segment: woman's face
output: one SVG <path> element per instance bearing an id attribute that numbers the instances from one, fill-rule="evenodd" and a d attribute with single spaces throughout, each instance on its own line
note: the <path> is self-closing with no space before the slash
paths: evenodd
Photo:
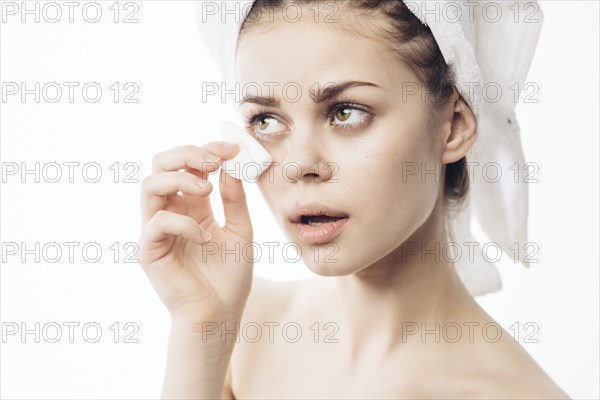
<path id="1" fill-rule="evenodd" d="M 275 163 L 257 180 L 260 190 L 291 241 L 299 245 L 304 263 L 315 273 L 329 276 L 350 274 L 364 269 L 390 253 L 408 239 L 430 216 L 438 198 L 442 182 L 440 170 L 442 143 L 431 130 L 429 105 L 422 99 L 422 90 L 415 75 L 387 50 L 384 42 L 339 30 L 335 25 L 304 18 L 301 22 L 264 22 L 270 29 L 248 30 L 240 40 L 236 60 L 237 79 L 243 91 L 240 112 L 246 122 L 257 116 L 248 130 L 272 155 Z M 345 222 L 311 227 L 303 224 L 304 237 L 297 236 L 297 224 L 289 219 L 295 206 L 316 202 L 347 215 Z M 345 90 L 324 92 L 329 96 L 314 96 L 317 90 L 352 81 L 363 82 L 344 86 Z M 323 235 L 338 225 L 343 225 L 333 239 Z"/>

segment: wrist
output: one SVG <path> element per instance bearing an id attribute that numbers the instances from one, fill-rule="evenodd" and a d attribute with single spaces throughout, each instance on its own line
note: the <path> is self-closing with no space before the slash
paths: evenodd
<path id="1" fill-rule="evenodd" d="M 205 349 L 213 349 L 213 351 L 223 351 L 232 350 L 234 345 L 237 341 L 240 328 L 240 319 L 221 320 L 209 321 L 206 320 L 202 321 L 191 320 L 187 318 L 172 318 L 171 323 L 170 336 L 171 340 L 183 340 L 195 347 L 199 347 Z"/>

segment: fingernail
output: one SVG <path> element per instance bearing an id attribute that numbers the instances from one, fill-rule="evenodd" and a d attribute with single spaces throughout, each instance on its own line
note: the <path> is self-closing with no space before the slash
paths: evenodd
<path id="1" fill-rule="evenodd" d="M 215 163 L 219 161 L 220 159 L 219 157 L 211 154 L 209 154 L 206 158 L 208 162 Z"/>
<path id="2" fill-rule="evenodd" d="M 237 146 L 239 146 L 235 143 L 225 143 L 223 146 L 224 150 L 226 150 L 227 151 L 232 149 L 236 147 Z"/>
<path id="3" fill-rule="evenodd" d="M 209 181 L 207 180 L 202 179 L 197 182 L 200 187 L 207 187 L 209 185 Z"/>
<path id="4" fill-rule="evenodd" d="M 212 237 L 209 233 L 203 231 L 202 234 L 202 238 L 203 236 L 204 241 L 210 241 Z"/>

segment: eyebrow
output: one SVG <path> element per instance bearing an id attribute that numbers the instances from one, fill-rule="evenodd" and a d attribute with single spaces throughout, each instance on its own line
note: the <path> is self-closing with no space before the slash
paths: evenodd
<path id="1" fill-rule="evenodd" d="M 353 87 L 364 86 L 380 88 L 380 86 L 370 82 L 350 80 L 352 81 L 344 81 L 325 84 L 323 87 L 319 87 L 317 90 L 311 89 L 309 91 L 309 95 L 314 103 L 323 103 L 335 98 L 345 91 Z M 239 106 L 241 107 L 244 103 L 251 103 L 267 107 L 280 108 L 281 104 L 280 100 L 271 96 L 259 96 L 247 95 L 242 98 Z"/>

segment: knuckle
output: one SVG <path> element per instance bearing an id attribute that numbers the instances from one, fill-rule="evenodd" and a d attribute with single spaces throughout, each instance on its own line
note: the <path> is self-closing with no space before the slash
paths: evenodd
<path id="1" fill-rule="evenodd" d="M 162 152 L 155 154 L 152 158 L 151 163 L 153 167 L 155 167 L 159 165 L 164 154 L 164 152 Z"/>
<path id="2" fill-rule="evenodd" d="M 169 213 L 165 210 L 158 210 L 154 215 L 152 219 L 157 226 L 162 227 L 168 222 L 169 218 Z"/>
<path id="3" fill-rule="evenodd" d="M 185 176 L 182 177 L 182 181 L 190 185 L 196 186 L 199 179 L 203 179 L 205 178 L 200 178 L 202 177 L 191 172 L 187 172 L 186 171 Z"/>
<path id="4" fill-rule="evenodd" d="M 186 159 L 190 157 L 193 157 L 198 151 L 198 147 L 189 144 L 187 145 L 183 145 L 181 148 L 183 154 Z"/>
<path id="5" fill-rule="evenodd" d="M 143 249 L 144 251 L 146 247 L 146 241 L 145 237 L 147 229 L 148 229 L 147 226 L 144 226 L 140 233 L 139 237 L 135 243 L 138 249 L 138 252 L 143 253 Z"/>
<path id="6" fill-rule="evenodd" d="M 178 148 L 178 158 L 188 167 L 190 167 L 192 161 L 198 158 L 199 154 L 198 151 L 198 147 L 191 145 L 183 145 Z"/>
<path id="7" fill-rule="evenodd" d="M 141 188 L 142 192 L 147 192 L 149 187 L 150 186 L 153 179 L 153 175 L 148 175 L 142 180 L 141 184 Z"/>

